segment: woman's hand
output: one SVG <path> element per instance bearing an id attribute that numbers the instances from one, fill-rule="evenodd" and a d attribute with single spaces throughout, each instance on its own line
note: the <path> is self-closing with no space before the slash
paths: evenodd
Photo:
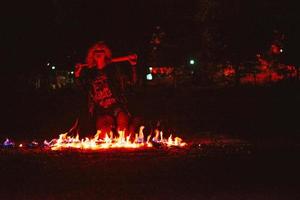
<path id="1" fill-rule="evenodd" d="M 128 55 L 127 58 L 130 64 L 132 65 L 136 65 L 137 63 L 137 54 L 130 54 L 132 55 Z"/>
<path id="2" fill-rule="evenodd" d="M 80 75 L 81 71 L 85 66 L 86 68 L 86 64 L 77 63 L 75 66 L 75 68 L 74 72 L 75 78 L 78 78 Z"/>

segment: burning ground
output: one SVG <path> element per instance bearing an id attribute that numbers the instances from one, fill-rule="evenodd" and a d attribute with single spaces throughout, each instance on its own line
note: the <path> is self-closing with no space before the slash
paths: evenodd
<path id="1" fill-rule="evenodd" d="M 290 116 L 299 112 L 297 88 L 290 90 L 283 88 L 263 88 L 258 89 L 247 88 L 242 90 L 225 90 L 219 91 L 195 90 L 191 91 L 195 96 L 188 99 L 184 92 L 163 92 L 156 94 L 142 96 L 144 104 L 136 109 L 145 114 L 150 125 L 156 124 L 155 119 L 161 119 L 161 128 L 167 130 L 170 126 L 175 136 L 181 137 L 188 145 L 182 148 L 176 147 L 156 146 L 152 148 L 140 149 L 104 149 L 95 151 L 75 150 L 50 151 L 40 146 L 44 139 L 58 138 L 58 134 L 67 129 L 75 118 L 71 113 L 72 103 L 68 109 L 69 100 L 62 105 L 57 102 L 65 102 L 63 98 L 57 100 L 41 97 L 39 104 L 31 103 L 31 107 L 24 107 L 30 102 L 23 103 L 12 109 L 3 111 L 7 117 L 3 122 L 7 127 L 2 127 L 1 145 L 7 136 L 17 144 L 14 148 L 0 148 L 0 199 L 160 199 L 299 199 L 299 141 L 297 119 Z M 32 115 L 26 119 L 20 120 L 21 115 L 16 115 L 17 111 L 28 112 Z M 17 147 L 20 142 L 30 145 L 34 138 L 39 145 L 34 144 L 21 148 Z M 45 112 L 45 108 L 54 112 Z"/>
<path id="2" fill-rule="evenodd" d="M 158 146 L 154 148 L 131 149 L 125 148 L 93 150 L 73 149 L 54 151 L 37 146 L 33 147 L 12 148 L 14 147 L 1 148 L 0 154 L 1 170 L 0 199 L 132 199 L 295 199 L 299 198 L 299 187 L 298 180 L 299 174 L 299 162 L 298 149 L 292 148 L 261 148 L 245 141 L 224 136 L 211 136 L 203 133 L 197 140 L 193 139 L 187 141 L 189 145 L 184 147 L 176 147 Z"/>
<path id="3" fill-rule="evenodd" d="M 185 184 L 195 181 L 193 176 L 198 174 L 198 170 L 194 163 L 203 159 L 207 159 L 213 151 L 225 152 L 223 147 L 209 144 L 207 140 L 203 140 L 206 147 L 201 147 L 195 144 L 191 147 L 187 148 L 166 148 L 166 147 L 147 149 L 106 149 L 95 152 L 91 151 L 81 150 L 49 151 L 42 148 L 21 148 L 14 149 L 10 148 L 2 149 L 1 154 L 1 168 L 6 181 L 3 182 L 1 194 L 5 194 L 4 198 L 14 197 L 17 198 L 62 198 L 69 197 L 70 199 L 83 198 L 113 198 L 154 197 L 152 198 L 173 197 L 177 190 L 185 193 L 186 188 Z M 239 145 L 227 144 L 229 148 L 227 150 L 233 149 L 232 154 Z M 239 154 L 248 153 L 240 151 Z M 194 192 L 189 195 L 195 195 Z M 18 189 L 14 187 L 18 185 Z"/>

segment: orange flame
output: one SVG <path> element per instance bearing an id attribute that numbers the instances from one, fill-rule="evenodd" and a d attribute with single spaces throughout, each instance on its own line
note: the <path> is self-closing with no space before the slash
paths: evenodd
<path id="1" fill-rule="evenodd" d="M 68 133 L 60 134 L 58 139 L 54 139 L 49 142 L 44 140 L 44 144 L 48 146 L 53 150 L 58 150 L 71 148 L 80 149 L 93 150 L 115 148 L 148 148 L 153 147 L 153 143 L 156 143 L 165 146 L 169 147 L 174 146 L 182 147 L 187 145 L 182 139 L 178 137 L 172 138 L 172 135 L 169 136 L 168 139 L 164 139 L 162 131 L 155 130 L 155 137 L 153 137 L 151 142 L 151 135 L 148 135 L 146 142 L 144 139 L 144 133 L 143 131 L 145 127 L 141 126 L 138 133 L 136 133 L 134 139 L 131 138 L 131 135 L 125 137 L 125 131 L 118 131 L 118 137 L 113 137 L 113 133 L 105 134 L 104 138 L 100 138 L 101 132 L 99 129 L 93 138 L 80 139 L 78 134 L 74 137 L 68 135 Z"/>

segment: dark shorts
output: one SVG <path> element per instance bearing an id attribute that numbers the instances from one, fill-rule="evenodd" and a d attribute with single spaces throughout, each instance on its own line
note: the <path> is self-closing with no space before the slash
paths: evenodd
<path id="1" fill-rule="evenodd" d="M 107 115 L 109 115 L 113 117 L 117 117 L 120 112 L 125 112 L 128 116 L 130 115 L 128 111 L 125 107 L 126 106 L 124 106 L 120 104 L 113 104 L 113 105 L 107 108 L 96 108 L 96 116 Z"/>

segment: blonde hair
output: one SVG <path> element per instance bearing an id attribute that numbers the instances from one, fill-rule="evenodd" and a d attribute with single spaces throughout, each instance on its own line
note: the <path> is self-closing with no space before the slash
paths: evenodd
<path id="1" fill-rule="evenodd" d="M 95 66 L 96 64 L 95 58 L 94 57 L 96 48 L 97 49 L 103 49 L 105 53 L 105 58 L 106 64 L 110 63 L 112 58 L 112 54 L 110 49 L 106 44 L 106 43 L 102 41 L 98 41 L 100 42 L 97 42 L 89 48 L 86 58 L 86 62 L 89 67 Z"/>

